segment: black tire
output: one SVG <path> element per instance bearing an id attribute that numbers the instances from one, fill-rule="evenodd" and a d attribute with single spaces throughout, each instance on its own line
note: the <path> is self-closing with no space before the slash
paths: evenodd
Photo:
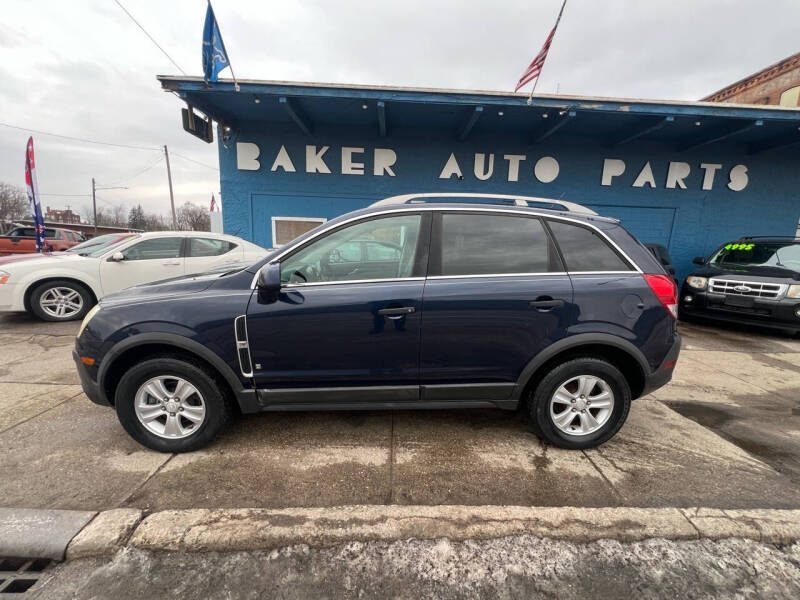
<path id="1" fill-rule="evenodd" d="M 115 395 L 115 408 L 120 422 L 129 435 L 141 444 L 151 449 L 162 452 L 177 453 L 194 451 L 209 444 L 232 419 L 233 410 L 222 386 L 213 373 L 209 372 L 201 365 L 190 361 L 182 357 L 166 356 L 151 358 L 132 367 L 121 377 Z M 159 436 L 147 429 L 137 416 L 135 408 L 136 394 L 140 387 L 150 379 L 161 376 L 170 377 L 179 377 L 187 381 L 199 391 L 205 404 L 205 417 L 195 430 L 186 437 L 171 439 Z"/>
<path id="2" fill-rule="evenodd" d="M 30 311 L 38 318 L 45 321 L 58 322 L 78 320 L 82 319 L 95 303 L 95 300 L 91 292 L 83 285 L 74 281 L 64 280 L 52 280 L 41 284 L 35 287 L 30 296 L 29 301 Z M 48 291 L 58 289 L 67 289 L 78 294 L 81 300 L 81 306 L 79 310 L 64 317 L 58 317 L 45 311 L 40 303 L 43 297 Z"/>
<path id="3" fill-rule="evenodd" d="M 596 447 L 611 439 L 619 430 L 627 419 L 631 403 L 630 386 L 622 373 L 614 366 L 608 362 L 598 358 L 587 357 L 570 360 L 557 366 L 546 375 L 532 393 L 528 405 L 531 430 L 538 436 L 554 446 L 570 449 L 584 449 Z M 570 379 L 582 375 L 589 375 L 601 378 L 610 388 L 613 394 L 614 404 L 610 415 L 600 428 L 591 433 L 583 435 L 571 435 L 558 428 L 551 417 L 550 402 L 559 387 Z"/>

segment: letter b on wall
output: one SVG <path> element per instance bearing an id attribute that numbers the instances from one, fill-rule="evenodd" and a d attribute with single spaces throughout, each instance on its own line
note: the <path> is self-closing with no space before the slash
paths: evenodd
<path id="1" fill-rule="evenodd" d="M 260 154 L 260 150 L 257 144 L 246 142 L 236 142 L 237 166 L 237 170 L 248 170 L 255 171 L 260 168 L 260 163 L 258 159 Z"/>

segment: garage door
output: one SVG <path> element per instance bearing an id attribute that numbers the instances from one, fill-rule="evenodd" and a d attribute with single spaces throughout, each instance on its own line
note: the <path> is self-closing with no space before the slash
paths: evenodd
<path id="1" fill-rule="evenodd" d="M 647 243 L 657 243 L 669 247 L 675 215 L 675 208 L 669 208 L 603 205 L 587 205 L 599 214 L 619 219 L 625 228 L 642 242 Z"/>

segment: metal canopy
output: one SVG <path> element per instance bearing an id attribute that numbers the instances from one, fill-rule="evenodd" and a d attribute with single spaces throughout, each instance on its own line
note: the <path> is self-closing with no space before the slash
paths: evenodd
<path id="1" fill-rule="evenodd" d="M 236 93 L 232 80 L 208 84 L 198 77 L 158 76 L 163 89 L 174 92 L 185 101 L 219 122 L 232 126 L 249 121 L 295 126 L 306 135 L 329 126 L 365 127 L 390 138 L 393 133 L 409 128 L 443 130 L 455 139 L 497 135 L 521 135 L 532 144 L 560 136 L 590 138 L 603 145 L 612 146 L 647 140 L 670 145 L 677 152 L 725 141 L 745 145 L 748 153 L 755 153 L 800 146 L 800 110 L 781 107 L 695 102 L 640 100 L 571 96 L 537 95 L 529 106 L 526 95 L 496 92 L 240 80 L 240 91 Z M 386 124 L 391 113 L 391 128 Z"/>

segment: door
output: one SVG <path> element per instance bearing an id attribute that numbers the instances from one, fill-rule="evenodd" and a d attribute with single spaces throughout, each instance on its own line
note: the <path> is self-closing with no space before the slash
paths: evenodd
<path id="1" fill-rule="evenodd" d="M 538 217 L 492 211 L 480 212 L 441 212 L 434 218 L 429 273 L 423 299 L 424 318 L 421 347 L 421 370 L 422 400 L 430 401 L 508 400 L 523 369 L 542 349 L 565 336 L 569 321 L 572 287 L 542 221 Z"/>
<path id="2" fill-rule="evenodd" d="M 224 239 L 188 236 L 186 240 L 185 274 L 203 273 L 226 264 L 241 262 L 243 257 L 241 248 L 235 243 Z"/>
<path id="3" fill-rule="evenodd" d="M 422 295 L 431 219 L 421 213 L 404 213 L 369 218 L 343 226 L 314 239 L 280 259 L 282 289 L 276 301 L 254 292 L 247 313 L 247 328 L 254 375 L 263 403 L 275 405 L 287 404 L 354 405 L 365 402 L 402 402 L 419 400 L 418 368 Z M 373 242 L 398 249 L 394 254 L 363 252 L 364 244 Z"/>
<path id="4" fill-rule="evenodd" d="M 184 236 L 175 236 L 152 237 L 136 243 L 122 250 L 123 260 L 115 261 L 108 256 L 102 259 L 100 265 L 100 276 L 104 294 L 108 294 L 119 290 L 141 284 L 180 276 L 184 274 L 184 260 L 182 247 Z"/>

